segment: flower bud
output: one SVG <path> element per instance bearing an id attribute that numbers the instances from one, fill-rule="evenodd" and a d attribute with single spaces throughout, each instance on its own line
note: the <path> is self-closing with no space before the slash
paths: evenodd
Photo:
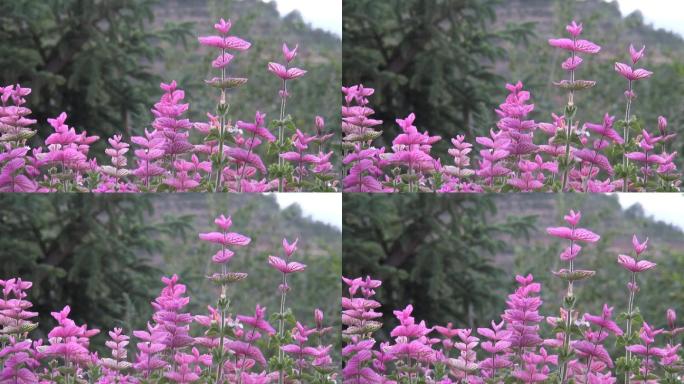
<path id="1" fill-rule="evenodd" d="M 284 294 L 285 293 L 289 292 L 290 288 L 288 284 L 284 283 L 285 284 L 280 284 L 278 288 L 278 293 Z"/>
<path id="2" fill-rule="evenodd" d="M 323 328 L 323 323 L 324 317 L 323 313 L 320 309 L 316 308 L 314 312 L 314 317 L 317 329 L 318 328 L 319 329 Z"/>
<path id="3" fill-rule="evenodd" d="M 675 328 L 676 318 L 676 313 L 674 309 L 670 308 L 666 311 L 667 317 L 668 325 L 670 329 L 674 329 Z"/>
<path id="4" fill-rule="evenodd" d="M 660 132 L 661 135 L 665 135 L 667 126 L 667 121 L 665 117 L 663 116 L 659 116 L 658 119 L 658 128 Z"/>
<path id="5" fill-rule="evenodd" d="M 630 90 L 626 90 L 624 94 L 626 98 L 630 101 L 634 100 L 637 97 L 635 92 Z"/>
<path id="6" fill-rule="evenodd" d="M 319 116 L 316 116 L 315 119 L 315 127 L 316 125 L 317 134 L 321 135 L 320 134 L 324 128 L 325 124 L 323 117 Z"/>
<path id="7" fill-rule="evenodd" d="M 627 285 L 629 291 L 633 293 L 637 293 L 639 291 L 639 287 L 637 283 L 632 283 L 630 281 Z"/>

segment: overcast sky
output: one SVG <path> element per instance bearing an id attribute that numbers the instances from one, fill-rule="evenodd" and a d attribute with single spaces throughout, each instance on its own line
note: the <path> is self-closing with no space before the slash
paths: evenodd
<path id="1" fill-rule="evenodd" d="M 334 33 L 341 37 L 342 33 L 342 0 L 261 0 L 267 2 L 276 1 L 279 13 L 283 16 L 288 14 L 294 10 L 298 10 L 306 22 L 312 24 L 314 27 L 323 29 Z"/>
<path id="2" fill-rule="evenodd" d="M 309 216 L 314 219 L 334 226 L 340 230 L 342 226 L 342 193 L 276 193 L 275 195 L 279 205 L 283 209 L 295 203 L 299 205 L 303 212 L 304 216 Z"/>
<path id="3" fill-rule="evenodd" d="M 623 208 L 627 208 L 636 203 L 640 203 L 646 214 L 652 216 L 656 219 L 675 225 L 684 231 L 684 195 L 677 193 L 620 193 L 618 196 L 620 203 Z"/>
<path id="4" fill-rule="evenodd" d="M 661 28 L 676 32 L 680 35 L 684 37 L 684 0 L 617 0 L 619 4 L 622 15 L 625 16 L 639 9 L 643 15 L 646 23 L 651 23 L 657 28 Z"/>

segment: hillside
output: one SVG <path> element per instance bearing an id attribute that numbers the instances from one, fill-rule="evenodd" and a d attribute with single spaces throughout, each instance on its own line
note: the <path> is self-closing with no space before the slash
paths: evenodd
<path id="1" fill-rule="evenodd" d="M 496 255 L 497 263 L 506 266 L 513 266 L 515 254 L 536 246 L 544 248 L 558 241 L 546 234 L 545 228 L 555 226 L 565 225 L 562 218 L 570 209 L 579 210 L 583 213 L 582 226 L 587 227 L 609 240 L 610 244 L 606 250 L 608 254 L 615 257 L 619 253 L 626 253 L 630 251 L 632 234 L 636 234 L 640 239 L 648 237 L 652 254 L 658 255 L 672 251 L 684 249 L 684 234 L 681 229 L 645 215 L 639 204 L 622 210 L 616 195 L 568 195 L 540 194 L 529 195 L 525 194 L 508 194 L 504 196 L 494 196 L 498 211 L 494 220 L 501 221 L 508 217 L 533 216 L 535 221 L 535 229 L 529 234 L 529 238 L 506 238 L 511 245 L 507 250 Z"/>
<path id="2" fill-rule="evenodd" d="M 584 23 L 586 27 L 584 33 L 589 37 L 604 42 L 603 48 L 612 54 L 624 54 L 622 47 L 632 43 L 636 45 L 647 45 L 650 54 L 663 60 L 681 59 L 684 54 L 684 40 L 681 36 L 663 29 L 658 29 L 654 26 L 645 22 L 641 13 L 637 11 L 623 18 L 620 12 L 618 2 L 614 0 L 610 2 L 602 0 L 559 1 L 553 0 L 508 0 L 500 5 L 497 10 L 497 17 L 498 23 L 503 24 L 507 22 L 534 22 L 537 36 L 542 37 L 555 35 L 566 32 L 558 25 L 572 19 Z"/>

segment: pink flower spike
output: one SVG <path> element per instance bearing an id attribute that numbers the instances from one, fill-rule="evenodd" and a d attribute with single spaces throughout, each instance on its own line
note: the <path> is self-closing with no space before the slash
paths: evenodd
<path id="1" fill-rule="evenodd" d="M 652 269 L 656 267 L 656 263 L 645 260 L 636 261 L 635 259 L 629 256 L 625 255 L 618 255 L 618 263 L 628 270 L 635 273 L 640 273 Z"/>
<path id="2" fill-rule="evenodd" d="M 647 248 L 648 238 L 642 243 L 639 243 L 639 239 L 634 234 L 632 240 L 633 247 L 637 255 L 638 256 L 642 254 Z"/>
<path id="3" fill-rule="evenodd" d="M 646 45 L 642 46 L 641 50 L 637 51 L 635 50 L 634 46 L 630 43 L 629 51 L 631 58 L 633 64 L 637 64 L 638 61 L 644 56 L 645 46 Z"/>
<path id="4" fill-rule="evenodd" d="M 298 44 L 291 50 L 289 49 L 286 43 L 283 43 L 282 49 L 283 53 L 283 56 L 287 63 L 289 63 L 296 57 L 298 49 Z"/>

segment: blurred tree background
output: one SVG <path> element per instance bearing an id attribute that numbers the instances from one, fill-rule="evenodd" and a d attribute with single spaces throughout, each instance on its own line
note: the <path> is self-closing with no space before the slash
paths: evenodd
<path id="1" fill-rule="evenodd" d="M 462 195 L 448 198 L 423 194 L 378 195 L 344 194 L 343 227 L 344 234 L 343 251 L 343 275 L 347 277 L 371 276 L 383 280 L 383 286 L 379 289 L 377 298 L 383 305 L 386 322 L 394 323 L 391 310 L 413 304 L 416 316 L 431 323 L 453 321 L 463 325 L 481 324 L 488 316 L 502 306 L 505 298 L 498 289 L 507 285 L 500 282 L 510 280 L 504 272 L 493 263 L 492 257 L 507 245 L 498 236 L 502 234 L 522 235 L 532 227 L 532 219 L 523 217 L 513 218 L 496 224 L 487 218 L 497 211 L 494 201 L 488 195 L 478 200 Z"/>
<path id="2" fill-rule="evenodd" d="M 187 286 L 191 301 L 188 309 L 194 314 L 206 314 L 208 305 L 215 305 L 217 289 L 204 278 L 217 268 L 210 262 L 216 248 L 198 239 L 198 233 L 217 230 L 212 220 L 220 214 L 233 215 L 233 229 L 252 238 L 251 245 L 238 249 L 230 265 L 231 269 L 248 273 L 249 277 L 239 285 L 232 304 L 235 312 L 252 314 L 257 303 L 267 307 L 270 313 L 278 310 L 279 298 L 276 291 L 281 275 L 267 264 L 268 255 L 282 255 L 281 238 L 300 239 L 294 258 L 308 266 L 307 271 L 293 276 L 288 303 L 300 321 L 313 324 L 313 308 L 323 309 L 328 322 L 339 324 L 339 309 L 341 261 L 341 235 L 338 229 L 303 216 L 300 208 L 294 205 L 281 211 L 273 196 L 209 194 L 104 196 L 71 194 L 43 195 L 2 194 L 0 200 L 0 278 L 18 277 L 34 282 L 30 298 L 41 316 L 39 334 L 45 335 L 55 324 L 49 313 L 70 304 L 74 321 L 105 330 L 119 325 L 127 331 L 143 328 L 153 312 L 150 303 L 162 291 L 161 277 L 177 274 Z"/>
<path id="3" fill-rule="evenodd" d="M 505 98 L 504 84 L 521 80 L 531 92 L 536 108 L 531 117 L 538 121 L 550 121 L 552 112 L 562 115 L 565 94 L 551 84 L 565 75 L 559 65 L 565 57 L 560 51 L 549 46 L 547 39 L 566 35 L 565 26 L 573 19 L 585 24 L 583 37 L 602 45 L 602 53 L 586 60 L 580 71 L 580 78 L 596 80 L 598 85 L 577 99 L 579 122 L 600 122 L 605 112 L 621 117 L 624 113 L 626 81 L 612 70 L 615 61 L 627 62 L 629 43 L 638 48 L 646 44 L 646 57 L 638 64 L 656 73 L 651 78 L 636 85 L 638 97 L 634 107 L 635 112 L 649 130 L 657 129 L 657 117 L 664 114 L 670 122 L 670 129 L 675 131 L 684 126 L 684 37 L 648 25 L 639 11 L 622 18 L 616 1 L 592 0 L 424 0 L 393 1 L 349 0 L 344 2 L 343 35 L 343 84 L 348 85 L 360 83 L 377 90 L 370 103 L 384 123 L 384 144 L 399 131 L 393 121 L 415 111 L 417 127 L 442 136 L 444 140 L 434 150 L 445 157 L 450 138 L 462 133 L 473 143 L 475 135 L 484 135 L 495 124 L 497 117 L 493 111 Z M 674 146 L 681 154 L 684 138 L 681 134 Z"/>
<path id="4" fill-rule="evenodd" d="M 452 322 L 459 327 L 487 326 L 490 320 L 498 320 L 505 307 L 506 296 L 515 288 L 514 275 L 532 273 L 542 285 L 543 315 L 556 316 L 566 286 L 549 272 L 561 268 L 560 253 L 568 244 L 546 235 L 546 227 L 565 225 L 562 217 L 569 209 L 582 210 L 582 225 L 601 235 L 599 243 L 584 247 L 576 267 L 598 271 L 594 278 L 577 284 L 579 312 L 598 313 L 605 302 L 614 307 L 617 314 L 626 310 L 628 272 L 617 264 L 617 254 L 632 254 L 631 237 L 635 233 L 641 241 L 649 237 L 647 258 L 658 263 L 657 269 L 639 275 L 640 290 L 637 303 L 648 322 L 660 326 L 666 326 L 665 310 L 670 307 L 684 312 L 684 234 L 680 228 L 656 220 L 646 215 L 639 204 L 623 210 L 615 195 L 521 194 L 470 196 L 397 195 L 382 196 L 347 194 L 344 198 L 343 231 L 343 275 L 349 277 L 370 276 L 383 280 L 383 286 L 377 290 L 386 331 L 396 324 L 391 311 L 413 303 L 416 318 L 428 320 L 428 326 Z M 658 195 L 644 195 L 644 199 L 656 199 Z"/>
<path id="5" fill-rule="evenodd" d="M 144 128 L 149 128 L 153 117 L 149 110 L 162 94 L 158 83 L 177 80 L 180 88 L 186 89 L 186 102 L 190 103 L 189 118 L 193 121 L 207 121 L 206 112 L 216 113 L 216 90 L 205 85 L 203 81 L 217 75 L 210 66 L 216 52 L 198 44 L 196 37 L 213 33 L 213 25 L 220 17 L 233 19 L 234 27 L 231 32 L 253 43 L 249 51 L 237 55 L 230 68 L 231 73 L 250 78 L 249 83 L 233 96 L 232 120 L 253 120 L 256 110 L 268 113 L 267 118 L 276 118 L 280 103 L 278 98 L 279 80 L 266 69 L 268 61 L 282 61 L 281 44 L 286 41 L 291 47 L 298 43 L 301 51 L 295 64 L 309 71 L 303 79 L 293 82 L 289 110 L 300 129 L 313 132 L 315 115 L 322 115 L 332 128 L 339 119 L 338 93 L 341 82 L 341 37 L 307 25 L 297 11 L 280 17 L 274 3 L 254 0 L 18 0 L 0 2 L 0 85 L 19 83 L 33 89 L 28 105 L 38 120 L 41 138 L 51 130 L 45 120 L 65 110 L 69 115 L 68 124 L 107 138 L 118 132 L 127 136 L 142 133 Z M 96 146 L 104 146 L 102 139 Z"/>

